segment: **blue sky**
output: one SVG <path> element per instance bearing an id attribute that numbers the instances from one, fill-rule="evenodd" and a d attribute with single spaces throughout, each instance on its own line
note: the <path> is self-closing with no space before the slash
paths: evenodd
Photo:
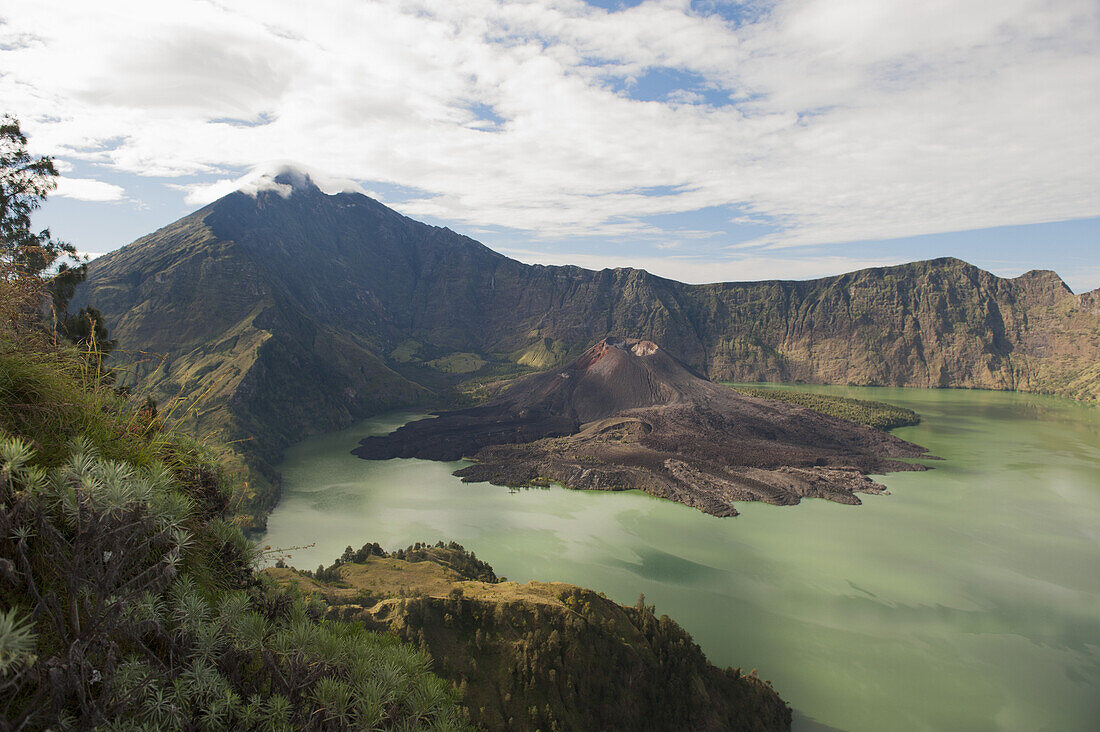
<path id="1" fill-rule="evenodd" d="M 450 227 L 524 261 L 638 267 L 687 281 L 802 278 L 938 256 L 956 256 L 1008 277 L 1033 268 L 1055 269 L 1077 292 L 1100 286 L 1100 10 L 1091 0 L 974 2 L 879 0 L 785 0 L 774 2 L 581 2 L 577 0 L 434 2 L 328 0 L 314 4 L 244 0 L 227 8 L 198 0 L 141 3 L 110 0 L 90 6 L 46 0 L 5 10 L 0 25 L 0 95 L 21 119 L 36 151 L 57 156 L 64 180 L 36 220 L 89 253 L 110 251 L 245 183 L 254 167 L 289 159 L 360 189 L 414 218 Z"/>

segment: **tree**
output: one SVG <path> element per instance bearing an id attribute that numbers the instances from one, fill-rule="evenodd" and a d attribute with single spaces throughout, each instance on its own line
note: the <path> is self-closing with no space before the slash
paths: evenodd
<path id="1" fill-rule="evenodd" d="M 52 159 L 46 156 L 35 159 L 26 151 L 27 140 L 14 116 L 6 113 L 0 120 L 0 261 L 13 268 L 17 274 L 41 277 L 61 259 L 68 257 L 79 261 L 76 249 L 69 243 L 53 239 L 48 228 L 34 234 L 31 229 L 31 215 L 56 187 L 57 170 Z"/>
<path id="2" fill-rule="evenodd" d="M 80 257 L 72 244 L 53 238 L 48 228 L 35 233 L 31 228 L 31 215 L 56 187 L 57 169 L 49 156 L 33 158 L 27 150 L 27 140 L 14 116 L 6 113 L 0 120 L 0 282 L 8 286 L 4 288 L 7 316 L 13 319 L 34 322 L 39 320 L 42 306 L 48 296 L 53 306 L 53 327 L 63 336 L 96 354 L 100 361 L 114 347 L 114 341 L 110 340 L 101 315 L 93 308 L 84 309 L 76 316 L 67 315 L 67 306 L 80 282 L 86 277 L 87 257 Z"/>

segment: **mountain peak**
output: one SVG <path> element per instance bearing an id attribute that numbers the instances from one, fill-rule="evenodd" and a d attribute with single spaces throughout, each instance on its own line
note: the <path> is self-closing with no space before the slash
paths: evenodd
<path id="1" fill-rule="evenodd" d="M 296 162 L 295 161 L 272 161 L 255 167 L 238 181 L 237 190 L 254 197 L 262 191 L 274 191 L 286 199 L 295 192 L 306 192 L 319 191 L 328 195 L 346 192 L 357 193 L 364 193 L 362 187 L 353 180 L 332 175 Z"/>
<path id="2" fill-rule="evenodd" d="M 285 199 L 297 192 L 312 193 L 318 192 L 330 195 L 341 193 L 352 193 L 367 194 L 355 180 L 330 174 L 319 169 L 289 160 L 274 160 L 257 165 L 239 178 L 222 180 L 192 192 L 188 200 L 197 203 L 210 203 L 232 193 L 239 192 L 255 198 L 261 193 L 273 192 Z"/>
<path id="3" fill-rule="evenodd" d="M 593 366 L 610 354 L 620 351 L 624 353 L 629 353 L 637 357 L 646 357 L 655 353 L 660 348 L 652 341 L 629 338 L 623 338 L 608 336 L 601 340 L 589 349 L 574 363 L 573 368 L 579 371 L 584 371 Z"/>

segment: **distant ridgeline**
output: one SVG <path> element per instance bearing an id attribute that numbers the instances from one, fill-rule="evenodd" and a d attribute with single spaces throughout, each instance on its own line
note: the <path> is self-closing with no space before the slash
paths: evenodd
<path id="1" fill-rule="evenodd" d="M 1100 392 L 1100 290 L 1075 296 L 1054 273 L 1040 270 L 1005 280 L 956 259 L 940 259 L 813 280 L 688 285 L 630 269 L 602 270 L 522 264 L 452 231 L 416 222 L 359 193 L 325 194 L 301 175 L 283 174 L 280 189 L 234 193 L 93 263 L 73 305 L 96 304 L 119 343 L 114 359 L 130 368 L 130 377 L 163 400 L 182 397 L 187 405 L 177 410 L 197 432 L 233 444 L 233 460 L 251 468 L 252 490 L 244 505 L 259 525 L 277 499 L 272 468 L 286 446 L 309 434 L 348 426 L 355 420 L 391 409 L 452 401 L 456 383 L 467 382 L 478 397 L 498 378 L 567 363 L 608 333 L 652 340 L 709 379 L 725 381 L 798 381 L 837 384 L 983 388 L 1046 392 L 1094 402 Z"/>
<path id="2" fill-rule="evenodd" d="M 710 663 L 688 633 L 666 615 L 657 616 L 641 596 L 634 607 L 623 606 L 594 591 L 560 583 L 529 582 L 523 585 L 497 578 L 491 567 L 456 543 L 431 545 L 418 544 L 390 554 L 371 543 L 312 573 L 281 567 L 267 570 L 268 575 L 305 593 L 322 595 L 329 607 L 329 617 L 392 633 L 431 656 L 434 671 L 458 686 L 472 722 L 480 729 L 535 730 L 787 730 L 792 711 L 766 681 L 734 669 L 718 669 Z"/>

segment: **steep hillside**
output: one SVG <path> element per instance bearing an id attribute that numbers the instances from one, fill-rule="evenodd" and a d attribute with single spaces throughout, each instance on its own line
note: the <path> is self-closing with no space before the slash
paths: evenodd
<path id="1" fill-rule="evenodd" d="M 431 672 L 426 654 L 390 635 L 322 618 L 323 608 L 276 586 L 253 569 L 260 556 L 240 530 L 224 519 L 232 488 L 219 464 L 194 442 L 165 427 L 141 397 L 119 395 L 78 349 L 58 344 L 30 318 L 11 317 L 10 301 L 0 297 L 0 608 L 0 730 L 124 729 L 197 730 L 468 729 L 451 685 Z M 3 296 L 12 291 L 10 279 L 0 286 Z"/>
<path id="2" fill-rule="evenodd" d="M 274 578 L 325 598 L 332 617 L 391 632 L 431 654 L 436 672 L 458 685 L 472 722 L 487 730 L 599 729 L 604 730 L 782 730 L 790 727 L 790 710 L 770 685 L 755 676 L 712 666 L 690 636 L 667 616 L 658 616 L 641 599 L 635 608 L 620 605 L 595 592 L 562 583 L 498 581 L 491 571 L 457 545 L 416 548 L 388 554 L 369 544 L 313 577 L 287 568 L 266 570 Z"/>
<path id="3" fill-rule="evenodd" d="M 263 476 L 283 447 L 306 434 L 338 427 L 385 409 L 439 399 L 456 380 L 505 375 L 567 363 L 609 333 L 656 341 L 688 366 L 713 379 L 990 388 L 1050 392 L 1094 401 L 1100 393 L 1100 294 L 1073 295 L 1053 272 L 1032 272 L 1015 279 L 1001 279 L 958 260 L 944 259 L 862 271 L 813 281 L 686 285 L 631 269 L 600 270 L 520 264 L 452 231 L 415 222 L 358 193 L 324 194 L 302 174 L 289 170 L 274 179 L 283 189 L 233 194 L 94 262 L 73 306 L 92 302 L 105 314 L 133 376 L 163 400 L 182 395 L 194 406 L 181 410 L 201 434 L 217 434 L 221 441 L 248 440 L 235 448 Z M 275 497 L 269 486 L 259 485 L 252 507 L 259 518 Z"/>

